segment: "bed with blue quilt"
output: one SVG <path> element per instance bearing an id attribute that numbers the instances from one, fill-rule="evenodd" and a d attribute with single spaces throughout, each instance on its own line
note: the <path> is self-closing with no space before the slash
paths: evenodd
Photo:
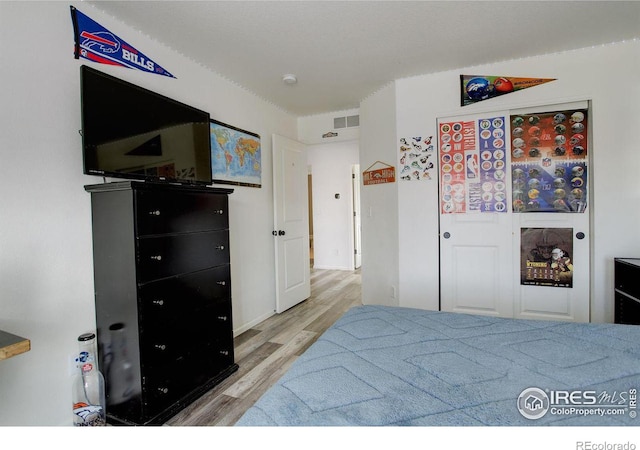
<path id="1" fill-rule="evenodd" d="M 364 305 L 350 309 L 295 361 L 285 375 L 261 397 L 237 422 L 238 426 L 494 426 L 582 425 L 613 426 L 640 425 L 636 395 L 640 387 L 640 326 L 612 324 L 592 324 L 513 319 L 395 307 Z"/>

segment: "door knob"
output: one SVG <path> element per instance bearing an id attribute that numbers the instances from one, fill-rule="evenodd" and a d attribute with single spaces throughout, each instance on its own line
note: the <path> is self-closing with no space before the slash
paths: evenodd
<path id="1" fill-rule="evenodd" d="M 281 230 L 279 230 L 278 233 L 279 236 L 283 236 L 285 235 L 285 231 Z"/>
<path id="2" fill-rule="evenodd" d="M 449 239 L 451 236 L 452 235 L 448 232 L 445 232 L 443 235 L 443 236 L 445 239 Z"/>

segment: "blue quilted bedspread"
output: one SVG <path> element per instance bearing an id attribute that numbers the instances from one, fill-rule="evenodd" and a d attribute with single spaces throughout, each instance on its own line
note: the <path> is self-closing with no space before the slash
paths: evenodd
<path id="1" fill-rule="evenodd" d="M 633 398 L 640 389 L 640 326 L 607 324 L 587 324 L 509 319 L 381 306 L 359 306 L 351 309 L 318 339 L 236 424 L 244 426 L 390 426 L 571 425 L 640 425 Z"/>

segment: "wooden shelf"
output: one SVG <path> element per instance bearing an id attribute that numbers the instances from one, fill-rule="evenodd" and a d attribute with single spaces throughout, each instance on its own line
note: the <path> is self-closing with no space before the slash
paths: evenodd
<path id="1" fill-rule="evenodd" d="M 22 353 L 29 351 L 31 347 L 28 339 L 5 332 L 0 329 L 0 360 L 4 360 Z"/>

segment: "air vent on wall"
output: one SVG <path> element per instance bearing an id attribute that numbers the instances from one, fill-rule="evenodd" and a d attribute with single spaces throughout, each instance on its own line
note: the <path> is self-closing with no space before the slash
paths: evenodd
<path id="1" fill-rule="evenodd" d="M 334 129 L 354 127 L 359 127 L 359 115 L 352 115 L 354 116 L 338 117 L 334 117 Z"/>
<path id="2" fill-rule="evenodd" d="M 347 116 L 346 119 L 347 123 L 347 127 L 358 127 L 359 125 L 359 115 L 355 115 L 351 116 Z"/>

